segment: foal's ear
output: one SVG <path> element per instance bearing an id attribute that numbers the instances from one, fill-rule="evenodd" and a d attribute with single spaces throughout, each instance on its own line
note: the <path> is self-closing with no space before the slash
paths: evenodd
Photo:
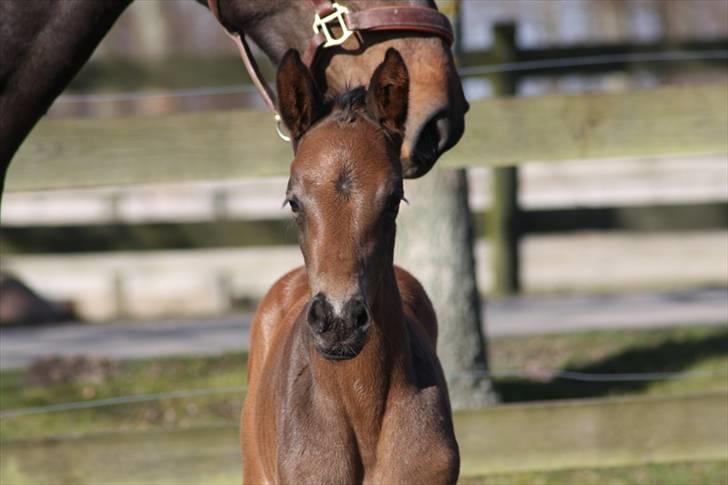
<path id="1" fill-rule="evenodd" d="M 302 62 L 298 52 L 294 49 L 290 49 L 285 54 L 279 66 L 277 74 L 277 86 L 279 110 L 282 120 L 289 131 L 294 142 L 298 141 L 320 116 L 323 104 L 309 69 Z"/>
<path id="2" fill-rule="evenodd" d="M 378 66 L 371 78 L 367 94 L 367 108 L 377 121 L 388 130 L 398 135 L 403 139 L 408 107 L 409 85 L 409 77 L 407 68 L 403 59 L 399 52 L 393 48 L 389 48 L 386 53 L 384 61 Z"/>

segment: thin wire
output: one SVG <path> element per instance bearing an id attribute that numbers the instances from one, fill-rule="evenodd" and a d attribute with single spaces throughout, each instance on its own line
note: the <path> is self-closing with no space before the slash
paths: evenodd
<path id="1" fill-rule="evenodd" d="M 210 96 L 216 96 L 234 94 L 240 94 L 257 93 L 256 87 L 249 85 L 238 84 L 240 85 L 234 85 L 166 91 L 154 92 L 127 92 L 107 94 L 70 95 L 62 95 L 54 103 L 61 104 L 88 102 L 109 102 L 132 101 L 145 99 L 166 98 L 180 98 Z"/>
<path id="2" fill-rule="evenodd" d="M 528 372 L 520 370 L 507 370 L 505 371 L 490 371 L 473 373 L 478 377 L 487 378 L 510 378 L 514 377 L 531 378 L 558 379 L 570 380 L 580 382 L 642 382 L 672 380 L 683 380 L 714 377 L 728 377 L 728 374 L 722 372 L 702 371 L 674 372 L 622 373 L 588 373 L 565 370 L 544 370 L 540 372 Z M 197 397 L 230 393 L 244 393 L 248 389 L 244 385 L 235 387 L 213 388 L 173 391 L 164 393 L 129 395 L 95 400 L 63 403 L 41 406 L 14 409 L 0 412 L 0 419 L 40 414 L 105 407 L 178 398 Z"/>
<path id="3" fill-rule="evenodd" d="M 542 60 L 495 64 L 460 68 L 458 71 L 461 76 L 473 76 L 498 73 L 526 71 L 538 69 L 553 69 L 569 67 L 579 67 L 617 63 L 660 62 L 697 60 L 728 60 L 728 50 L 710 50 L 700 52 L 678 51 L 624 54 L 611 54 Z"/>
<path id="4" fill-rule="evenodd" d="M 588 373 L 564 370 L 544 371 L 543 373 L 514 370 L 510 371 L 484 372 L 483 374 L 489 377 L 501 378 L 512 377 L 524 377 L 528 378 L 541 377 L 553 379 L 560 379 L 577 381 L 582 382 L 643 382 L 669 380 L 684 380 L 700 378 L 719 377 L 728 377 L 727 373 L 707 371 L 667 372 L 625 373 Z"/>
<path id="5" fill-rule="evenodd" d="M 619 63 L 686 61 L 691 60 L 728 60 L 728 50 L 711 50 L 698 52 L 682 51 L 624 54 L 613 54 L 531 61 L 526 61 L 459 68 L 458 73 L 464 77 L 500 73 L 527 71 L 537 69 L 550 69 Z M 236 85 L 178 90 L 163 92 L 128 92 L 109 94 L 71 95 L 62 95 L 54 102 L 58 104 L 65 104 L 87 102 L 116 102 L 158 98 L 179 98 L 256 93 L 256 88 L 252 85 L 241 85 Z"/>
<path id="6" fill-rule="evenodd" d="M 129 395 L 103 399 L 75 402 L 71 402 L 48 405 L 14 409 L 0 412 L 0 418 L 6 418 L 66 411 L 96 408 L 136 403 L 188 397 L 196 397 L 220 394 L 245 392 L 248 387 L 240 386 L 232 387 L 214 388 L 172 391 L 164 393 L 145 394 Z"/>

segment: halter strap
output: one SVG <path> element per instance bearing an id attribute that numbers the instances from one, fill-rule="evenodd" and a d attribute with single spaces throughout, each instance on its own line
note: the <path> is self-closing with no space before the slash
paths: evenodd
<path id="1" fill-rule="evenodd" d="M 448 18 L 438 11 L 430 8 L 414 6 L 402 6 L 396 7 L 391 6 L 387 7 L 378 7 L 359 11 L 347 12 L 343 14 L 346 27 L 353 32 L 382 31 L 409 31 L 430 34 L 440 37 L 447 43 L 448 47 L 452 45 L 454 37 L 452 27 Z M 310 40 L 302 60 L 307 66 L 312 67 L 319 51 L 325 44 L 327 40 L 325 34 L 317 32 Z M 336 11 L 333 4 L 326 0 L 311 0 L 315 5 L 319 17 Z"/>
<path id="2" fill-rule="evenodd" d="M 250 47 L 245 37 L 244 33 L 234 31 L 228 28 L 223 21 L 220 15 L 218 0 L 208 0 L 208 5 L 210 10 L 216 18 L 223 28 L 225 32 L 231 39 L 238 49 L 242 60 L 251 79 L 258 90 L 263 100 L 270 110 L 278 116 L 276 106 L 274 100 L 274 95 L 269 86 L 264 80 Z"/>
<path id="3" fill-rule="evenodd" d="M 434 35 L 444 40 L 448 46 L 452 45 L 454 36 L 449 19 L 443 14 L 432 8 L 413 6 L 391 6 L 379 7 L 358 11 L 351 11 L 337 3 L 326 0 L 310 0 L 315 10 L 315 14 L 313 26 L 314 34 L 309 42 L 302 59 L 308 68 L 313 70 L 317 55 L 321 49 L 342 44 L 353 32 L 384 31 L 408 31 Z M 281 121 L 274 99 L 275 95 L 265 81 L 255 60 L 244 33 L 230 28 L 223 22 L 219 9 L 219 0 L 207 0 L 209 8 L 238 49 L 241 57 L 250 77 L 269 109 L 274 113 L 278 135 L 286 141 L 291 141 L 281 130 Z M 338 24 L 340 35 L 336 38 L 328 28 L 331 23 Z"/>

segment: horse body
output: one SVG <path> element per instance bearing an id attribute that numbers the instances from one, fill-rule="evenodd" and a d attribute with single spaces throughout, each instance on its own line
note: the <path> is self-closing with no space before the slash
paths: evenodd
<path id="1" fill-rule="evenodd" d="M 245 483 L 455 483 L 460 464 L 446 385 L 436 354 L 437 323 L 429 298 L 414 277 L 393 265 L 395 218 L 403 196 L 402 169 L 398 155 L 406 118 L 409 80 L 402 58 L 392 49 L 374 73 L 364 102 L 361 90 L 325 117 L 311 76 L 295 55 L 284 57 L 277 77 L 281 114 L 294 139 L 297 154 L 292 164 L 287 197 L 300 230 L 305 265 L 280 278 L 260 304 L 252 325 L 247 398 L 240 421 Z"/>
<path id="2" fill-rule="evenodd" d="M 88 59 L 98 44 L 132 0 L 1 0 L 0 5 L 0 177 L 0 196 L 11 159 L 29 132 Z M 406 176 L 420 176 L 430 169 L 440 154 L 456 143 L 462 135 L 467 104 L 448 47 L 439 37 L 393 31 L 367 33 L 365 41 L 354 35 L 343 45 L 325 51 L 318 62 L 322 67 L 316 80 L 324 91 L 334 92 L 348 85 L 365 84 L 387 48 L 396 47 L 412 66 L 412 109 L 402 154 Z M 219 19 L 227 29 L 249 35 L 276 64 L 289 48 L 304 52 L 310 40 L 315 8 L 311 1 L 269 0 L 217 0 Z M 348 0 L 346 5 L 354 10 L 394 4 L 398 2 L 363 0 Z M 434 8 L 434 4 L 427 0 L 413 0 L 409 3 Z M 195 0 L 206 7 L 208 0 Z"/>
<path id="3" fill-rule="evenodd" d="M 249 388 L 242 420 L 245 483 L 429 483 L 453 483 L 458 465 L 458 454 L 451 423 L 441 417 L 451 414 L 443 375 L 435 355 L 436 339 L 436 318 L 426 294 L 415 278 L 399 267 L 383 283 L 381 298 L 371 303 L 372 327 L 367 344 L 355 359 L 331 363 L 312 349 L 305 316 L 311 295 L 305 269 L 299 267 L 276 282 L 262 302 L 253 325 L 249 363 Z"/>

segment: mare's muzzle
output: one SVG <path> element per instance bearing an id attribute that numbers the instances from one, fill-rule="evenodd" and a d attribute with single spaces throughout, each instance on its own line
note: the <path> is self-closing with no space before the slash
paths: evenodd
<path id="1" fill-rule="evenodd" d="M 317 351 L 325 358 L 331 360 L 344 360 L 356 357 L 361 351 L 365 343 L 368 329 L 370 325 L 370 316 L 368 307 L 362 297 L 353 297 L 344 303 L 338 315 L 324 293 L 319 293 L 310 301 L 307 320 L 312 332 L 314 345 Z"/>

